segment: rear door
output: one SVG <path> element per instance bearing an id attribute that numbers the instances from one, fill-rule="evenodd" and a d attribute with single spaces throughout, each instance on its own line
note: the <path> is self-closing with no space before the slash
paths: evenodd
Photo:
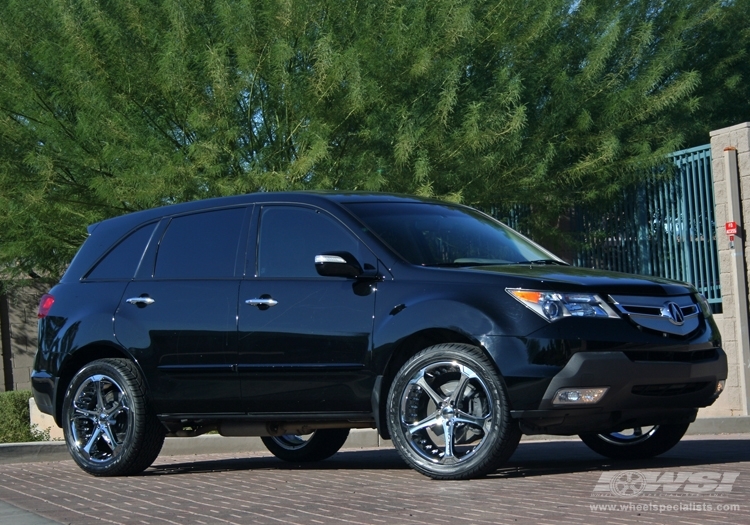
<path id="1" fill-rule="evenodd" d="M 132 352 L 144 371 L 159 412 L 172 414 L 231 413 L 240 411 L 240 390 L 237 372 L 237 302 L 243 261 L 250 213 L 245 206 L 189 214 L 168 219 L 149 267 L 140 269 L 137 278 L 128 284 L 116 314 L 115 329 L 118 340 Z"/>

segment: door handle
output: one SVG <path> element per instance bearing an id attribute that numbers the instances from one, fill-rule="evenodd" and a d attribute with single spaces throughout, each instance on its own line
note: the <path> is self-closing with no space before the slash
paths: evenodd
<path id="1" fill-rule="evenodd" d="M 251 306 L 255 306 L 262 310 L 266 310 L 267 309 L 278 304 L 279 302 L 269 296 L 264 295 L 258 298 L 248 299 L 244 302 Z"/>
<path id="2" fill-rule="evenodd" d="M 152 304 L 156 301 L 152 298 L 148 297 L 136 297 L 127 299 L 126 300 L 127 303 L 135 305 L 139 307 L 144 307 Z"/>

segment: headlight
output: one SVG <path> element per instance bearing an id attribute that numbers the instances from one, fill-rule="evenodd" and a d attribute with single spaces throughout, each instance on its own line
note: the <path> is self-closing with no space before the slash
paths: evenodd
<path id="1" fill-rule="evenodd" d="M 570 293 L 506 288 L 506 290 L 510 295 L 544 319 L 551 322 L 567 317 L 587 317 L 620 318 L 597 294 L 579 293 Z"/>

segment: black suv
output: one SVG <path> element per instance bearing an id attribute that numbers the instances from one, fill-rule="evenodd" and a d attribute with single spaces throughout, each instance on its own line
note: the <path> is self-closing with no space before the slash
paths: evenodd
<path id="1" fill-rule="evenodd" d="M 260 436 L 273 455 L 294 462 L 322 460 L 340 450 L 351 428 L 377 428 L 382 438 L 390 438 L 409 466 L 434 479 L 466 479 L 490 473 L 512 455 L 522 434 L 578 434 L 591 449 L 612 458 L 645 458 L 665 452 L 679 441 L 700 408 L 712 404 L 723 388 L 727 372 L 726 356 L 707 301 L 690 285 L 661 279 L 572 267 L 517 232 L 469 207 L 396 195 L 327 193 L 262 193 L 186 203 L 133 213 L 90 226 L 89 236 L 61 280 L 39 303 L 39 347 L 31 377 L 36 403 L 62 426 L 71 455 L 86 472 L 103 476 L 133 474 L 146 469 L 158 455 L 166 436 L 196 436 L 212 430 L 226 436 Z"/>

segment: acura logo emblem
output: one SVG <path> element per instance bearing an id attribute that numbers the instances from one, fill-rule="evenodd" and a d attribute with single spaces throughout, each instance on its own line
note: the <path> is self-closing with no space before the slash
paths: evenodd
<path id="1" fill-rule="evenodd" d="M 665 317 L 673 324 L 679 326 L 683 325 L 684 321 L 684 316 L 680 307 L 677 303 L 673 302 L 667 302 L 660 308 L 661 316 Z"/>

